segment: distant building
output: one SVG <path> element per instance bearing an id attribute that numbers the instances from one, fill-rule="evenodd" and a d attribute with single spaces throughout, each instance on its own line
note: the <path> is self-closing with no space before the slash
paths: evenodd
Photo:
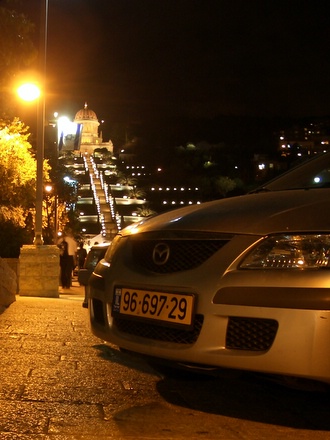
<path id="1" fill-rule="evenodd" d="M 99 133 L 99 128 L 100 124 L 97 117 L 95 112 L 88 108 L 87 103 L 85 103 L 84 107 L 76 113 L 74 120 L 75 123 L 82 125 L 82 130 L 80 150 L 83 155 L 84 153 L 93 154 L 94 150 L 98 148 L 106 148 L 109 152 L 113 153 L 113 145 L 110 139 L 108 142 L 103 142 L 102 136 L 102 132 Z"/>
<path id="2" fill-rule="evenodd" d="M 330 133 L 330 120 L 324 120 L 320 121 L 310 121 L 303 123 L 302 121 L 286 129 L 280 130 L 278 134 L 278 149 L 282 157 L 292 156 L 293 157 L 309 156 L 330 150 L 329 149 L 330 139 L 329 131 Z"/>

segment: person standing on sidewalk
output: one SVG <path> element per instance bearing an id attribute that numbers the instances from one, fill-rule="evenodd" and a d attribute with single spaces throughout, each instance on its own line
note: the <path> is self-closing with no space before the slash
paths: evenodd
<path id="1" fill-rule="evenodd" d="M 87 252 L 85 248 L 84 247 L 84 243 L 82 242 L 80 242 L 79 247 L 77 251 L 77 261 L 78 269 L 82 269 L 84 266 L 85 261 L 87 256 Z"/>
<path id="2" fill-rule="evenodd" d="M 64 234 L 58 244 L 58 246 L 60 249 L 60 257 L 61 279 L 61 284 L 63 289 L 70 289 L 72 284 L 72 277 L 73 271 L 76 265 L 76 258 L 77 246 L 76 242 L 72 236 L 68 234 Z"/>
<path id="3" fill-rule="evenodd" d="M 63 289 L 69 288 L 71 287 L 70 268 L 70 261 L 68 251 L 68 244 L 64 237 L 63 237 L 62 241 L 58 244 L 58 246 L 60 250 L 60 275 L 61 285 Z"/>

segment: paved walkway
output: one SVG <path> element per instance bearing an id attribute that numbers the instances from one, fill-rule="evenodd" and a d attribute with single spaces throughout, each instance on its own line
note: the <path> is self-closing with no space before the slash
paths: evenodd
<path id="1" fill-rule="evenodd" d="M 59 289 L 60 298 L 65 299 L 73 299 L 76 301 L 83 301 L 85 292 L 84 290 L 84 286 L 80 286 L 78 282 L 76 276 L 72 281 L 72 287 L 69 289 L 64 289 L 60 286 Z"/>
<path id="2" fill-rule="evenodd" d="M 114 347 L 107 347 L 90 332 L 88 310 L 82 307 L 84 289 L 74 282 L 71 289 L 61 292 L 59 298 L 18 297 L 0 316 L 0 440 L 153 440 L 158 439 L 165 440 L 262 440 L 329 439 L 329 403 L 326 396 L 311 397 L 268 387 L 264 388 L 262 383 L 228 379 L 220 381 L 180 381 L 162 378 L 146 365 L 135 361 Z"/>
<path id="3" fill-rule="evenodd" d="M 130 428 L 119 429 L 118 424 L 111 415 L 114 408 L 118 410 L 134 392 L 134 386 L 129 384 L 130 370 L 116 361 L 116 354 L 112 354 L 90 331 L 88 315 L 88 310 L 82 307 L 84 289 L 73 282 L 73 287 L 60 293 L 60 298 L 19 297 L 0 316 L 0 440 L 32 439 L 37 440 L 71 440 L 75 439 L 90 440 L 137 438 Z M 133 376 L 135 380 L 145 381 L 146 373 L 138 372 Z M 147 373 L 152 383 L 159 379 Z M 139 404 L 141 397 L 137 396 L 135 403 Z M 151 399 L 154 393 L 150 391 Z"/>

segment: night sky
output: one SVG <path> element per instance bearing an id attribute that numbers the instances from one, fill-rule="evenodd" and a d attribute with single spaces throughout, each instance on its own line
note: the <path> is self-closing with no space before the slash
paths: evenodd
<path id="1" fill-rule="evenodd" d="M 212 119 L 222 115 L 278 117 L 330 116 L 330 36 L 328 1 L 274 0 L 49 0 L 47 71 L 48 94 L 47 99 L 47 112 L 59 111 L 73 117 L 86 101 L 110 130 L 113 123 L 164 121 L 172 118 Z M 25 0 L 23 9 L 34 22 L 39 20 L 40 0 Z"/>

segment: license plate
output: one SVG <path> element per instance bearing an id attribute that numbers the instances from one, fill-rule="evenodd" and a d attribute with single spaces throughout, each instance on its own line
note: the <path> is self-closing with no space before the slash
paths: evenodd
<path id="1" fill-rule="evenodd" d="M 195 295 L 191 294 L 182 294 L 140 290 L 120 287 L 115 289 L 115 291 L 112 310 L 114 314 L 118 313 L 122 315 L 143 318 L 188 326 L 192 325 Z"/>

